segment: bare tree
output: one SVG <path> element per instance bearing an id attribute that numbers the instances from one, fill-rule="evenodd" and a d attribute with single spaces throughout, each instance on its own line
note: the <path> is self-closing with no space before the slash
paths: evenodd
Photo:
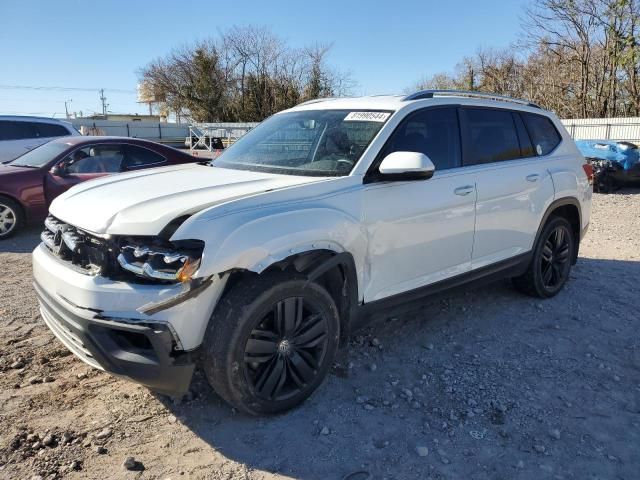
<path id="1" fill-rule="evenodd" d="M 331 45 L 318 45 L 302 49 L 293 49 L 266 27 L 243 26 L 231 28 L 212 39 L 173 52 L 163 58 L 153 61 L 140 70 L 140 78 L 165 97 L 167 106 L 173 110 L 189 116 L 196 121 L 259 121 L 278 111 L 292 106 L 305 98 L 346 95 L 353 89 L 354 85 L 349 74 L 341 72 L 331 67 L 326 61 Z"/>
<path id="2" fill-rule="evenodd" d="M 555 111 L 563 117 L 614 116 L 619 115 L 640 115 L 640 0 L 535 0 L 525 9 L 522 39 L 506 50 L 479 50 L 474 56 L 465 58 L 456 66 L 453 74 L 438 74 L 421 83 L 500 93 L 527 98 Z"/>

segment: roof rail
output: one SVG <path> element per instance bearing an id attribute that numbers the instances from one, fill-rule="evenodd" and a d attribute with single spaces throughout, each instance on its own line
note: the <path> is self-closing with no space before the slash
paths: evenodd
<path id="1" fill-rule="evenodd" d="M 423 90 L 415 92 L 404 97 L 402 101 L 406 101 L 432 98 L 436 96 L 454 96 L 473 98 L 478 98 L 489 99 L 520 104 L 536 108 L 542 108 L 534 103 L 524 100 L 496 94 L 475 91 L 453 90 L 439 90 Z"/>

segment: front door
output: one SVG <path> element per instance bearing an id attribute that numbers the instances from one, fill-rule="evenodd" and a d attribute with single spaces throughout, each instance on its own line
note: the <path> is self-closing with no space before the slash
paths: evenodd
<path id="1" fill-rule="evenodd" d="M 59 168 L 55 174 L 50 172 L 45 176 L 45 196 L 48 204 L 59 195 L 75 185 L 84 181 L 122 171 L 124 155 L 122 144 L 97 144 L 76 149 L 58 164 Z"/>
<path id="2" fill-rule="evenodd" d="M 470 270 L 474 232 L 475 204 L 475 174 L 466 172 L 461 167 L 461 149 L 457 109 L 453 107 L 432 107 L 409 114 L 394 132 L 381 153 L 381 158 L 395 151 L 414 151 L 426 154 L 437 168 L 434 175 L 430 180 L 396 182 L 390 181 L 375 182 L 365 185 L 363 196 L 363 222 L 366 227 L 369 242 L 367 264 L 365 270 L 364 297 L 365 303 L 412 290 L 466 272 Z"/>

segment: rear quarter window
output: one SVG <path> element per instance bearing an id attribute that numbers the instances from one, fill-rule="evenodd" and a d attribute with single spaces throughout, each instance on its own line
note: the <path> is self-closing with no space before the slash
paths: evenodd
<path id="1" fill-rule="evenodd" d="M 70 135 L 69 131 L 65 127 L 61 125 L 52 124 L 46 123 L 41 123 L 36 125 L 39 133 L 39 136 L 45 138 L 65 136 Z"/>
<path id="2" fill-rule="evenodd" d="M 528 113 L 521 113 L 523 119 L 532 141 L 534 149 L 537 155 L 547 155 L 557 147 L 561 140 L 561 136 L 550 119 L 544 116 Z"/>
<path id="3" fill-rule="evenodd" d="M 166 160 L 163 156 L 146 148 L 133 145 L 127 145 L 126 148 L 125 168 L 135 168 L 144 167 L 148 165 L 160 164 Z"/>

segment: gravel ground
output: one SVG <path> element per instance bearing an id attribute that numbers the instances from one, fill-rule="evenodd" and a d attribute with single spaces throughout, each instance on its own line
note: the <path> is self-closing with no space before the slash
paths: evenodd
<path id="1" fill-rule="evenodd" d="M 41 322 L 30 283 L 30 250 L 37 244 L 39 229 L 30 230 L 0 245 L 0 260 L 5 276 L 0 287 L 0 478 L 71 478 L 344 479 L 423 479 L 427 478 L 506 479 L 574 478 L 579 479 L 640 479 L 640 338 L 638 327 L 640 263 L 640 193 L 625 191 L 610 195 L 595 195 L 591 226 L 566 289 L 552 300 L 539 301 L 517 294 L 506 281 L 413 307 L 411 312 L 385 317 L 355 337 L 325 384 L 299 409 L 275 418 L 250 418 L 235 412 L 217 398 L 198 374 L 189 395 L 177 403 L 133 384 L 91 369 L 68 353 Z"/>

